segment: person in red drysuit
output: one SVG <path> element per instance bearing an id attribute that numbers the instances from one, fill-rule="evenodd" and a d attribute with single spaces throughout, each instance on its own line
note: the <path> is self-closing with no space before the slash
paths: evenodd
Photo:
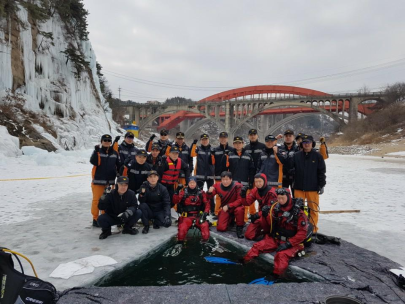
<path id="1" fill-rule="evenodd" d="M 223 232 L 227 230 L 229 224 L 233 222 L 234 217 L 237 226 L 236 228 L 237 238 L 243 238 L 244 216 L 244 208 L 240 194 L 242 188 L 241 184 L 232 180 L 232 173 L 225 171 L 221 173 L 221 183 L 215 184 L 209 188 L 207 195 L 208 199 L 210 199 L 217 195 L 221 198 L 221 208 L 218 214 L 217 231 Z"/>
<path id="2" fill-rule="evenodd" d="M 276 277 L 284 273 L 288 266 L 290 259 L 294 257 L 297 253 L 304 249 L 303 243 L 307 236 L 307 232 L 309 225 L 308 218 L 298 205 L 294 204 L 290 191 L 284 188 L 280 188 L 276 190 L 277 196 L 277 203 L 271 206 L 265 206 L 262 211 L 262 215 L 265 219 L 262 223 L 266 234 L 264 239 L 254 244 L 247 254 L 243 258 L 243 263 L 246 263 L 263 253 L 276 252 L 274 259 L 274 268 L 273 272 Z"/>
<path id="3" fill-rule="evenodd" d="M 277 197 L 275 188 L 267 184 L 267 176 L 263 173 L 259 173 L 254 176 L 254 180 L 255 188 L 254 187 L 246 197 L 246 188 L 243 188 L 241 192 L 242 201 L 244 206 L 249 206 L 255 203 L 256 199 L 259 204 L 258 212 L 250 216 L 251 222 L 247 228 L 245 234 L 245 238 L 251 240 L 255 239 L 263 234 L 261 220 L 262 222 L 262 213 L 261 211 L 264 206 L 270 206 L 277 201 Z"/>
<path id="4" fill-rule="evenodd" d="M 187 186 L 184 190 L 180 191 L 184 186 L 180 183 L 176 191 L 173 196 L 173 203 L 177 206 L 177 210 L 181 215 L 178 222 L 178 243 L 184 243 L 185 238 L 187 233 L 190 228 L 194 227 L 198 228 L 201 232 L 203 242 L 208 241 L 210 235 L 209 230 L 209 224 L 206 219 L 210 210 L 210 204 L 204 192 L 197 187 L 197 177 L 191 176 Z M 199 212 L 203 212 L 202 216 Z"/>

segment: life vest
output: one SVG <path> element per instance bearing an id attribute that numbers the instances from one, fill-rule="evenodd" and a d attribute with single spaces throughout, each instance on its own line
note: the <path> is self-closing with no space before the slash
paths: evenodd
<path id="1" fill-rule="evenodd" d="M 163 173 L 162 179 L 162 183 L 173 185 L 174 184 L 178 181 L 179 176 L 181 167 L 181 163 L 182 161 L 179 157 L 177 160 L 177 164 L 175 165 L 172 160 L 168 157 L 167 156 L 166 160 L 168 164 L 169 168 L 168 170 Z"/>

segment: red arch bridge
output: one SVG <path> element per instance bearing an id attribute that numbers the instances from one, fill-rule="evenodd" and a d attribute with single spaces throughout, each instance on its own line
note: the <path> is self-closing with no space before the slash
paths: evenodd
<path id="1" fill-rule="evenodd" d="M 353 121 L 368 115 L 376 109 L 376 103 L 384 100 L 386 96 L 382 92 L 364 93 L 329 94 L 324 92 L 298 87 L 275 85 L 263 85 L 259 86 L 252 86 L 229 90 L 207 97 L 197 102 L 184 103 L 177 105 L 153 104 L 142 104 L 130 102 L 122 103 L 119 107 L 125 107 L 131 121 L 135 121 L 138 125 L 141 133 L 149 124 L 156 122 L 158 131 L 163 128 L 172 129 L 179 125 L 181 130 L 189 137 L 203 125 L 209 122 L 215 122 L 219 129 L 227 131 L 232 136 L 240 127 L 257 128 L 260 134 L 272 134 L 284 124 L 309 115 L 324 114 L 330 117 L 341 126 L 345 125 L 348 121 Z"/>

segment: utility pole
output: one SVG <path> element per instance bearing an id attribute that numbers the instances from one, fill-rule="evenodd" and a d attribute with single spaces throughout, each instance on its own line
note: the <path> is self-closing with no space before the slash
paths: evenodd
<path id="1" fill-rule="evenodd" d="M 118 88 L 119 94 L 119 98 L 121 101 L 121 89 L 122 91 L 121 87 Z"/>

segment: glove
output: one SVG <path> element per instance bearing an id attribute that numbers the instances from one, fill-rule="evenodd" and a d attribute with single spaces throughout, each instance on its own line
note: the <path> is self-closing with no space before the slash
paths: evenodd
<path id="1" fill-rule="evenodd" d="M 320 137 L 320 141 L 321 143 L 325 143 L 325 137 Z"/>
<path id="2" fill-rule="evenodd" d="M 117 216 L 118 218 L 122 223 L 123 224 L 125 224 L 128 220 L 133 214 L 133 211 L 128 209 L 125 212 L 121 213 Z"/>
<path id="3" fill-rule="evenodd" d="M 121 136 L 116 136 L 114 142 L 118 142 L 119 141 Z"/>
<path id="4" fill-rule="evenodd" d="M 95 152 L 99 152 L 100 150 L 100 146 L 99 145 L 95 145 L 94 150 L 95 148 Z"/>
<path id="5" fill-rule="evenodd" d="M 253 223 L 260 218 L 260 217 L 259 213 L 257 213 L 250 215 L 251 224 L 252 223 Z"/>
<path id="6" fill-rule="evenodd" d="M 109 193 L 113 190 L 112 189 L 110 185 L 109 186 L 105 188 L 104 193 L 108 194 Z"/>
<path id="7" fill-rule="evenodd" d="M 192 143 L 193 144 L 197 144 L 198 140 L 199 139 L 194 139 Z"/>
<path id="8" fill-rule="evenodd" d="M 264 207 L 263 205 L 262 211 L 262 215 L 263 217 L 267 217 L 269 214 L 271 207 L 269 205 L 265 205 Z"/>
<path id="9" fill-rule="evenodd" d="M 318 190 L 318 194 L 321 195 L 324 193 L 324 187 L 323 187 Z"/>
<path id="10" fill-rule="evenodd" d="M 246 186 L 245 186 L 241 188 L 240 196 L 243 198 L 247 198 L 246 197 L 247 190 L 248 190 Z"/>
<path id="11" fill-rule="evenodd" d="M 139 191 L 141 195 L 145 194 L 147 187 L 147 185 L 145 181 L 141 186 L 139 190 Z"/>
<path id="12" fill-rule="evenodd" d="M 179 193 L 181 190 L 182 188 L 183 190 L 184 186 L 183 184 L 178 184 L 175 194 L 179 194 Z"/>
<path id="13" fill-rule="evenodd" d="M 152 135 L 151 135 L 149 139 L 152 141 L 153 141 L 153 139 L 157 136 L 154 134 Z"/>
<path id="14" fill-rule="evenodd" d="M 278 252 L 288 249 L 292 247 L 291 243 L 287 241 L 287 242 L 284 243 L 278 246 L 278 249 L 277 247 L 276 252 Z"/>
<path id="15" fill-rule="evenodd" d="M 171 224 L 171 220 L 169 216 L 166 216 L 164 220 L 164 225 L 165 227 L 169 227 Z"/>

